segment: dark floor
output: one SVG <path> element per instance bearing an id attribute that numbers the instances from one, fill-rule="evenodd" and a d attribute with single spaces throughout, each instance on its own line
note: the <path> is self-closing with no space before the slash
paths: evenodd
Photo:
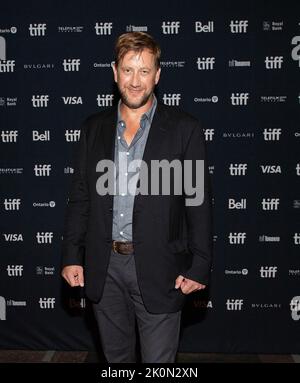
<path id="1" fill-rule="evenodd" d="M 14 350 L 0 350 L 0 363 L 97 363 L 105 362 L 96 353 L 84 351 L 36 351 Z M 180 363 L 259 363 L 300 363 L 300 355 L 292 355 L 288 354 L 284 355 L 258 354 L 236 354 L 198 353 L 179 353 L 177 357 L 177 362 Z"/>

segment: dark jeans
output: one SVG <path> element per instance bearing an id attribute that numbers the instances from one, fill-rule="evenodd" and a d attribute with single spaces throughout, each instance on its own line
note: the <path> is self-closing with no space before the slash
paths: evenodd
<path id="1" fill-rule="evenodd" d="M 99 329 L 103 350 L 108 363 L 136 362 L 136 322 L 139 333 L 141 356 L 142 363 L 174 363 L 179 341 L 181 311 L 173 313 L 157 314 L 150 313 L 145 309 L 138 284 L 136 274 L 134 254 L 128 255 L 123 255 L 112 251 L 102 298 L 99 303 L 93 305 Z"/>

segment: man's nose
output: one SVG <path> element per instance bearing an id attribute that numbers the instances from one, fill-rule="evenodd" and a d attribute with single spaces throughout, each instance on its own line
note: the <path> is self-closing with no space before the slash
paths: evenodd
<path id="1" fill-rule="evenodd" d="M 132 86 L 137 87 L 140 85 L 140 77 L 139 73 L 133 73 L 131 83 Z"/>

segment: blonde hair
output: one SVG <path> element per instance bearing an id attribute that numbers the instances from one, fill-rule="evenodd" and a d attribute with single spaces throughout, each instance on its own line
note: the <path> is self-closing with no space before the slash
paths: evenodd
<path id="1" fill-rule="evenodd" d="M 121 35 L 118 38 L 115 45 L 115 65 L 118 66 L 119 62 L 123 59 L 127 52 L 132 50 L 136 52 L 141 52 L 145 49 L 147 49 L 154 55 L 155 63 L 157 70 L 160 66 L 160 61 L 161 49 L 152 36 L 144 32 L 129 32 Z"/>

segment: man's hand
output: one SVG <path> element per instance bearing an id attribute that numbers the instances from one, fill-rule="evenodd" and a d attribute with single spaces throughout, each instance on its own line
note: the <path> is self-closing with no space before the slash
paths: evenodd
<path id="1" fill-rule="evenodd" d="M 78 265 L 72 265 L 68 266 L 65 266 L 62 271 L 62 276 L 68 283 L 71 287 L 75 287 L 78 286 L 83 287 L 84 285 L 83 267 Z"/>
<path id="2" fill-rule="evenodd" d="M 187 294 L 189 294 L 195 291 L 203 289 L 207 286 L 193 280 L 185 278 L 181 275 L 179 275 L 176 279 L 175 287 L 177 290 L 180 286 L 182 293 Z"/>

